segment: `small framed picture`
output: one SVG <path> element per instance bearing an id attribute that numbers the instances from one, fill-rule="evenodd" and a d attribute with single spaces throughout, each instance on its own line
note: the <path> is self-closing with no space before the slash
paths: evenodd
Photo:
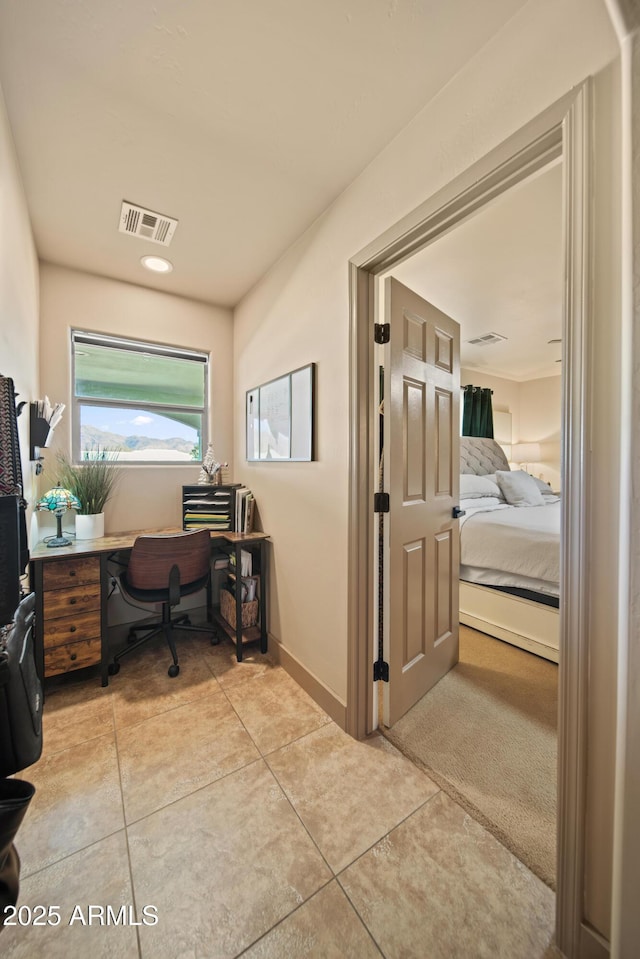
<path id="1" fill-rule="evenodd" d="M 246 393 L 246 452 L 248 461 L 310 461 L 314 459 L 314 411 L 315 389 L 315 364 L 311 363 L 250 390 Z"/>

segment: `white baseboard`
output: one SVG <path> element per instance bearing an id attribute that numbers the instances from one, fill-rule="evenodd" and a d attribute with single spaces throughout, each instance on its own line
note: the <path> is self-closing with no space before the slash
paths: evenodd
<path id="1" fill-rule="evenodd" d="M 551 607 L 475 584 L 460 581 L 460 622 L 525 650 L 557 663 L 559 659 L 559 610 Z"/>
<path id="2" fill-rule="evenodd" d="M 286 671 L 342 729 L 346 729 L 346 704 L 340 700 L 337 696 L 312 674 L 284 647 L 270 635 L 269 640 L 269 650 L 277 661 Z"/>

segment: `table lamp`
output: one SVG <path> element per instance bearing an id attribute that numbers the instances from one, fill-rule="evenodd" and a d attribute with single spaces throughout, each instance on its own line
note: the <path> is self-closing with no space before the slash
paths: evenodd
<path id="1" fill-rule="evenodd" d="M 56 535 L 46 540 L 48 547 L 59 547 L 69 545 L 70 541 L 63 536 L 62 529 L 62 518 L 67 509 L 81 509 L 81 504 L 77 497 L 65 488 L 58 486 L 51 489 L 42 496 L 37 505 L 37 510 L 46 510 L 55 513 L 57 524 Z"/>
<path id="2" fill-rule="evenodd" d="M 525 469 L 531 464 L 540 462 L 542 453 L 540 443 L 534 442 L 517 443 L 512 446 L 512 458 L 514 462 L 518 464 L 520 468 Z"/>

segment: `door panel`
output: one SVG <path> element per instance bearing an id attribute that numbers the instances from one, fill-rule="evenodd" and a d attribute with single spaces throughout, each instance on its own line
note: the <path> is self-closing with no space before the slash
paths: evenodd
<path id="1" fill-rule="evenodd" d="M 434 642 L 436 646 L 448 638 L 453 629 L 453 616 L 451 583 L 453 578 L 452 559 L 454 552 L 452 540 L 454 535 L 452 530 L 435 535 L 436 565 L 436 581 L 437 585 L 436 598 L 435 637 Z"/>
<path id="2" fill-rule="evenodd" d="M 412 543 L 405 544 L 403 553 L 404 579 L 404 627 L 402 665 L 403 669 L 424 654 L 424 633 L 423 626 L 425 615 L 423 586 L 425 578 L 425 550 L 423 541 L 417 541 Z"/>
<path id="3" fill-rule="evenodd" d="M 387 601 L 385 648 L 391 676 L 385 690 L 384 723 L 391 726 L 458 661 L 458 574 L 459 554 L 458 521 L 452 519 L 452 511 L 457 502 L 459 479 L 459 324 L 392 278 L 386 281 L 386 320 L 390 322 L 391 337 L 385 352 L 385 367 L 389 372 L 384 421 L 385 478 L 390 500 L 386 537 Z"/>
<path id="4" fill-rule="evenodd" d="M 451 392 L 436 388 L 435 393 L 435 423 L 436 433 L 434 445 L 435 449 L 434 463 L 436 472 L 435 489 L 435 495 L 454 496 L 453 477 L 452 446 L 451 438 L 452 430 L 458 427 L 453 415 L 454 398 Z"/>
<path id="5" fill-rule="evenodd" d="M 426 494 L 426 393 L 425 384 L 405 379 L 404 385 L 403 412 L 403 429 L 405 436 L 403 443 L 406 450 L 403 490 L 403 499 L 405 503 L 413 500 L 424 501 Z"/>

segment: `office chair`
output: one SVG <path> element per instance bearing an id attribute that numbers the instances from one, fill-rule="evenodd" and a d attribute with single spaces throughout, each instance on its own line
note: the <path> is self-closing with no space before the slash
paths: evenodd
<path id="1" fill-rule="evenodd" d="M 108 670 L 110 675 L 118 674 L 120 667 L 120 659 L 139 648 L 160 633 L 164 634 L 173 658 L 167 674 L 172 678 L 178 675 L 179 667 L 174 635 L 177 629 L 212 633 L 212 644 L 217 644 L 214 627 L 209 625 L 192 625 L 186 613 L 172 618 L 172 609 L 180 603 L 182 597 L 192 594 L 207 586 L 210 574 L 210 535 L 207 529 L 181 533 L 166 535 L 142 534 L 135 539 L 127 568 L 119 577 L 122 592 L 133 601 L 151 604 L 162 603 L 162 620 L 149 623 L 136 624 L 130 627 L 128 636 L 129 646 L 116 654 Z M 136 640 L 137 632 L 146 632 L 144 636 Z"/>

